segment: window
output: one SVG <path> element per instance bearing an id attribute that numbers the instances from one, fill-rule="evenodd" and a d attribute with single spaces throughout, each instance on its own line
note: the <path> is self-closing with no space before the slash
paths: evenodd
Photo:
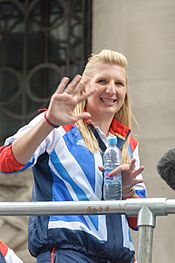
<path id="1" fill-rule="evenodd" d="M 4 139 L 13 133 L 37 114 L 37 109 L 46 107 L 51 95 L 62 77 L 67 76 L 71 78 L 76 74 L 82 72 L 85 63 L 91 51 L 91 16 L 92 0 L 50 0 L 10 0 L 8 1 L 1 1 L 0 6 L 0 142 L 2 143 Z"/>

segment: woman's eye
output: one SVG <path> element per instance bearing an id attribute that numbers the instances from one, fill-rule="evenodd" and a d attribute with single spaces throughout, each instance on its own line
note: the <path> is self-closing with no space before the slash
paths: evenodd
<path id="1" fill-rule="evenodd" d="M 107 83 L 107 81 L 103 79 L 99 79 L 101 80 L 98 80 L 98 83 L 103 85 Z"/>
<path id="2" fill-rule="evenodd" d="M 124 86 L 123 82 L 116 82 L 115 85 L 121 87 L 119 86 L 123 87 Z"/>

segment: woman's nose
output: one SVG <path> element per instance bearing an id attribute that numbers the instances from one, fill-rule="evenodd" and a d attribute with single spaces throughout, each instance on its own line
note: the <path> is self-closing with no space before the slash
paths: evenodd
<path id="1" fill-rule="evenodd" d="M 113 82 L 109 83 L 109 85 L 107 87 L 106 92 L 109 93 L 116 93 L 116 91 L 115 84 Z"/>

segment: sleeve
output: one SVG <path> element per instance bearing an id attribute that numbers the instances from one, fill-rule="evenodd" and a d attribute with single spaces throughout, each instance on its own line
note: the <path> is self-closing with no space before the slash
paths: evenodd
<path id="1" fill-rule="evenodd" d="M 15 254 L 13 250 L 9 248 L 6 244 L 1 241 L 0 242 L 0 252 L 3 257 L 6 260 L 3 262 L 10 263 L 23 263 L 23 261 Z"/>
<path id="2" fill-rule="evenodd" d="M 135 216 L 128 216 L 127 218 L 129 227 L 133 230 L 137 231 L 138 230 L 137 223 L 137 217 Z M 138 197 L 139 199 L 139 196 Z"/>
<path id="3" fill-rule="evenodd" d="M 135 158 L 136 160 L 136 168 L 137 170 L 140 166 L 139 150 L 139 145 L 137 141 L 132 136 L 130 139 L 129 151 L 130 153 L 130 158 Z M 135 192 L 139 199 L 140 198 L 145 198 L 147 197 L 147 193 L 145 184 L 144 183 L 140 183 L 138 184 L 137 184 L 133 187 Z M 138 230 L 137 225 L 137 217 L 128 217 L 128 223 L 130 228 L 134 230 Z M 139 179 L 143 179 L 142 174 L 140 174 L 136 177 Z"/>
<path id="4" fill-rule="evenodd" d="M 7 254 L 8 250 L 8 249 L 7 245 L 0 240 L 0 251 L 3 256 L 3 257 Z"/>
<path id="5" fill-rule="evenodd" d="M 130 139 L 130 147 L 129 151 L 130 153 L 130 157 L 131 159 L 134 158 L 136 159 L 136 167 L 134 168 L 138 169 L 140 166 L 139 149 L 139 145 L 137 141 L 138 140 L 135 140 L 132 136 Z M 145 184 L 144 183 L 140 183 L 138 184 L 137 184 L 133 187 L 135 191 L 135 192 L 138 196 L 138 197 L 142 198 L 146 198 L 147 197 L 147 193 Z M 143 177 L 142 174 L 140 174 L 136 177 L 139 179 L 142 179 L 143 181 Z"/>
<path id="6" fill-rule="evenodd" d="M 24 166 L 24 165 L 18 162 L 15 158 L 12 151 L 12 144 L 8 145 L 10 146 L 4 146 L 0 147 L 0 171 L 3 172 L 9 173 L 15 171 L 17 171 L 23 168 Z"/>
<path id="7" fill-rule="evenodd" d="M 3 173 L 10 173 L 21 172 L 25 170 L 30 167 L 34 166 L 36 164 L 38 157 L 44 153 L 45 151 L 49 152 L 53 149 L 56 142 L 55 137 L 55 131 L 56 129 L 53 130 L 39 146 L 34 153 L 31 159 L 24 165 L 18 162 L 15 158 L 13 154 L 11 145 L 13 141 L 23 134 L 24 134 L 29 130 L 33 128 L 41 119 L 42 118 L 44 113 L 42 113 L 33 119 L 30 123 L 23 127 L 18 130 L 17 133 L 10 137 L 6 139 L 5 144 L 4 146 L 0 147 L 0 172 Z"/>
<path id="8" fill-rule="evenodd" d="M 23 262 L 15 253 L 12 249 L 8 248 L 8 251 L 5 257 L 6 262 L 9 263 L 23 263 Z"/>

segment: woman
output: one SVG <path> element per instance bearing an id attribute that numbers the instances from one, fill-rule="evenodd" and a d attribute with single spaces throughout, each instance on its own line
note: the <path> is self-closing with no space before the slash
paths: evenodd
<path id="1" fill-rule="evenodd" d="M 22 171 L 32 165 L 34 177 L 33 201 L 41 201 L 102 200 L 103 180 L 103 166 L 100 141 L 107 145 L 107 136 L 117 136 L 122 152 L 123 164 L 113 171 L 110 175 L 116 175 L 119 171 L 123 171 L 123 199 L 133 197 L 131 198 L 145 197 L 145 189 L 141 174 L 144 168 L 139 164 L 138 149 L 137 141 L 130 135 L 131 119 L 131 112 L 128 94 L 127 63 L 126 57 L 116 51 L 104 50 L 89 59 L 82 76 L 78 75 L 69 83 L 69 79 L 65 77 L 61 81 L 56 91 L 52 96 L 47 110 L 36 117 L 29 124 L 22 128 L 13 136 L 7 139 L 5 145 L 1 149 L 0 168 L 2 172 Z M 114 215 L 64 216 L 45 216 L 31 217 L 29 224 L 29 249 L 32 255 L 37 257 L 37 262 L 54 262 L 65 263 L 82 262 L 97 263 L 111 262 L 134 263 L 134 250 L 129 232 L 128 221 L 125 215 Z"/>

